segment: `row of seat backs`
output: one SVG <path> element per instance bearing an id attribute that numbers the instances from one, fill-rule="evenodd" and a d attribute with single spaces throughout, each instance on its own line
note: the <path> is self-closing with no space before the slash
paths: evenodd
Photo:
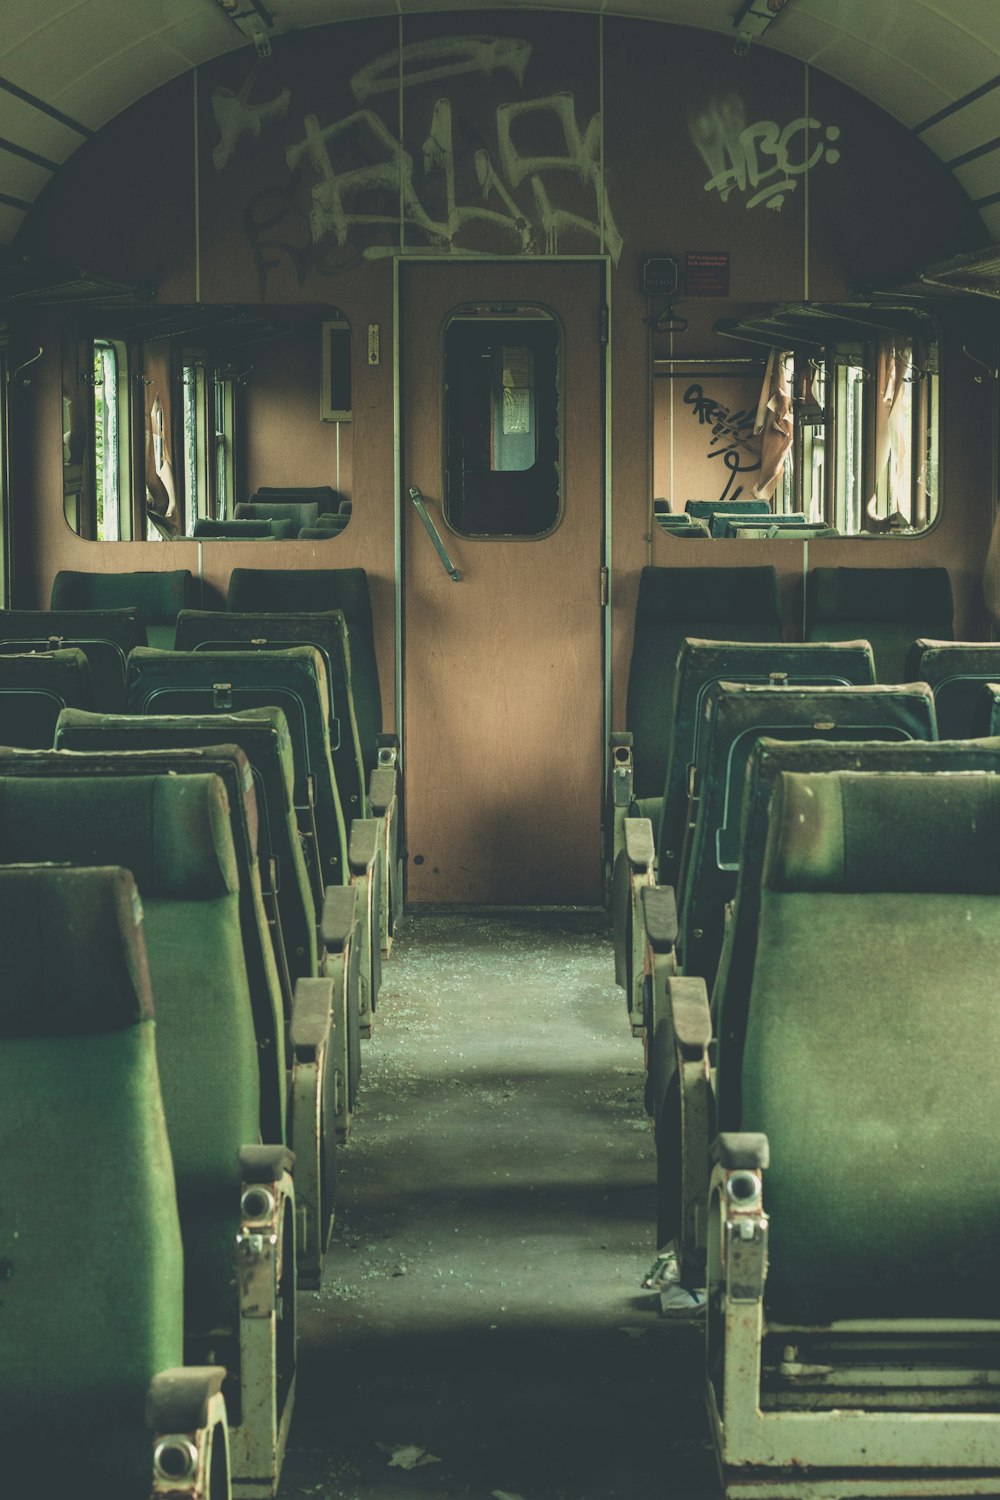
<path id="1" fill-rule="evenodd" d="M 327 613 L 338 609 L 346 620 L 349 638 L 352 694 L 367 774 L 376 765 L 376 740 L 382 729 L 381 698 L 368 579 L 364 569 L 304 569 L 282 570 L 238 568 L 231 571 L 225 610 L 239 614 Z M 199 586 L 189 571 L 96 574 L 65 570 L 57 574 L 52 589 L 51 611 L 114 611 L 130 607 L 147 631 L 148 640 L 130 639 L 127 650 L 144 643 L 162 649 L 173 649 L 177 616 L 181 611 L 200 608 Z M 103 625 L 109 628 L 116 622 L 104 620 Z M 27 616 L 34 612 L 16 612 Z"/>
<path id="2" fill-rule="evenodd" d="M 752 763 L 739 887 L 716 990 L 718 1126 L 766 1133 L 771 1145 L 766 1197 L 771 1222 L 766 1300 L 769 1317 L 797 1325 L 851 1318 L 996 1318 L 999 1304 L 993 1271 L 998 1226 L 994 1196 L 982 1198 L 979 1163 L 982 1140 L 991 1138 L 1000 1104 L 1000 1084 L 994 1062 L 1000 1036 L 996 980 L 1000 925 L 1000 740 L 895 745 L 760 742 Z"/>
<path id="3" fill-rule="evenodd" d="M 62 868 L 44 864 L 0 867 L 0 943 L 4 956 L 4 982 L 0 989 L 0 1151 L 7 1166 L 10 1211 L 0 1216 L 0 1256 L 5 1272 L 3 1301 L 4 1357 L 0 1364 L 0 1428 L 5 1438 L 5 1479 L 17 1494 L 69 1494 L 79 1489 L 82 1474 L 111 1500 L 150 1494 L 151 1468 L 143 1405 L 152 1377 L 184 1363 L 184 1260 L 171 1149 L 161 1096 L 151 984 L 143 933 L 143 912 L 132 874 L 123 868 Z M 8 844 L 5 800 L 3 845 Z"/>
<path id="4" fill-rule="evenodd" d="M 127 687 L 129 713 L 140 715 L 202 715 L 251 708 L 281 708 L 288 722 L 295 770 L 295 804 L 302 809 L 314 803 L 323 884 L 340 885 L 348 883 L 346 826 L 332 759 L 329 729 L 329 691 L 322 653 L 310 646 L 291 646 L 280 650 L 167 652 L 140 647 L 129 657 Z"/>
<path id="5" fill-rule="evenodd" d="M 633 733 L 634 785 L 636 797 L 659 796 L 668 753 L 677 654 L 685 637 L 739 641 L 778 642 L 784 638 L 783 616 L 775 569 L 765 566 L 745 568 L 643 568 L 640 580 L 627 700 L 627 728 Z M 945 568 L 883 569 L 817 568 L 806 579 L 806 641 L 869 640 L 874 650 L 877 679 L 884 682 L 906 682 L 906 655 L 913 642 L 920 638 L 951 639 L 953 610 L 950 577 Z"/>
<path id="6" fill-rule="evenodd" d="M 189 650 L 211 649 L 251 651 L 307 643 L 320 650 L 326 670 L 322 681 L 328 696 L 328 728 L 334 772 L 346 817 L 365 816 L 367 775 L 355 716 L 346 625 L 339 611 L 320 616 L 248 616 L 191 611 L 178 615 L 177 634 L 181 646 Z M 60 709 L 68 707 L 116 712 L 126 710 L 125 659 L 113 643 L 86 641 L 81 649 L 65 649 L 58 652 L 31 651 L 31 642 L 17 640 L 7 643 L 22 654 L 7 654 L 0 645 L 0 742 L 25 748 L 50 747 Z M 237 691 L 245 700 L 245 687 Z"/>

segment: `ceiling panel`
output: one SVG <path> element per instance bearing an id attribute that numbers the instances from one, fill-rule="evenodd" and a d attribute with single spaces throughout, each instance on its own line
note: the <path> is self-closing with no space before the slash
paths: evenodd
<path id="1" fill-rule="evenodd" d="M 81 134 L 0 88 L 0 136 L 49 159 L 60 163 L 69 157 L 79 146 L 84 138 Z M 3 170 L 0 162 L 0 191 L 3 187 Z"/>
<path id="2" fill-rule="evenodd" d="M 921 139 L 946 162 L 950 162 L 1000 135 L 1000 88 L 996 88 L 921 133 Z"/>
<path id="3" fill-rule="evenodd" d="M 148 39 L 105 58 L 63 90 L 53 100 L 57 107 L 95 129 L 102 123 L 95 109 L 95 99 L 101 100 L 101 114 L 108 120 L 179 73 L 187 71 L 184 67 L 167 66 L 177 55 Z"/>
<path id="4" fill-rule="evenodd" d="M 143 45 L 149 39 L 149 27 L 135 23 L 141 13 L 137 8 L 131 21 L 124 18 L 111 24 L 108 9 L 96 0 L 91 0 L 57 22 L 37 31 L 18 47 L 5 53 L 2 72 L 20 87 L 50 103 L 57 103 L 60 95 L 80 74 L 85 75 L 105 60 L 111 60 L 130 48 Z M 93 105 L 88 113 L 96 113 Z"/>
<path id="5" fill-rule="evenodd" d="M 48 170 L 6 151 L 0 150 L 0 178 L 3 192 L 31 203 L 51 179 L 52 173 Z"/>

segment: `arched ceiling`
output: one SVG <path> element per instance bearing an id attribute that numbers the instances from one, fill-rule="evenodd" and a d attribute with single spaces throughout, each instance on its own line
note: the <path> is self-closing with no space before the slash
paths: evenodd
<path id="1" fill-rule="evenodd" d="M 0 11 L 0 244 L 11 244 L 38 194 L 85 139 L 118 113 L 165 82 L 228 51 L 252 45 L 214 0 L 1 0 Z M 992 239 L 1000 241 L 1000 0 L 787 0 L 784 8 L 752 46 L 775 50 L 819 68 L 871 99 L 920 137 L 948 165 L 979 210 Z M 525 9 L 519 0 L 306 0 L 261 0 L 272 20 L 271 36 L 337 21 L 420 11 Z M 543 7 L 665 20 L 736 38 L 733 24 L 747 0 L 570 0 L 555 2 Z M 245 26 L 257 23 L 253 0 L 227 0 Z M 769 0 L 753 0 L 755 10 L 766 11 Z"/>

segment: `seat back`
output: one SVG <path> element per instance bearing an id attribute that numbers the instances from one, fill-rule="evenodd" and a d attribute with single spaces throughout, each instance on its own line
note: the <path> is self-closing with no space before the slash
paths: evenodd
<path id="1" fill-rule="evenodd" d="M 348 877 L 345 825 L 331 757 L 328 723 L 329 692 L 322 655 L 312 646 L 296 646 L 276 651 L 173 652 L 138 649 L 129 657 L 127 683 L 129 712 L 137 714 L 180 715 L 238 711 L 243 708 L 280 707 L 287 720 L 293 750 L 297 807 L 315 807 L 319 865 L 327 884 L 346 884 Z"/>
<path id="2" fill-rule="evenodd" d="M 377 763 L 376 739 L 382 731 L 382 708 L 370 596 L 366 571 L 357 568 L 272 570 L 236 568 L 232 571 L 225 609 L 238 613 L 318 613 L 340 610 L 348 625 L 353 697 L 367 780 Z"/>
<path id="3" fill-rule="evenodd" d="M 722 682 L 711 685 L 706 700 L 706 731 L 700 742 L 695 774 L 699 792 L 687 856 L 679 878 L 680 946 L 685 973 L 713 980 L 721 953 L 725 905 L 734 895 L 739 864 L 743 799 L 749 759 L 756 741 L 765 734 L 778 739 L 933 740 L 936 736 L 933 696 L 926 684 L 847 687 L 764 687 Z"/>
<path id="4" fill-rule="evenodd" d="M 634 638 L 628 681 L 626 724 L 633 735 L 634 787 L 636 797 L 656 797 L 662 792 L 669 748 L 676 659 L 682 641 L 689 636 L 729 640 L 781 641 L 782 619 L 775 569 L 767 567 L 733 569 L 646 567 L 640 577 Z"/>
<path id="5" fill-rule="evenodd" d="M 199 518 L 195 523 L 194 536 L 198 539 L 288 539 L 294 535 L 293 522 L 289 519 L 254 519 L 214 520 Z"/>
<path id="6" fill-rule="evenodd" d="M 261 1110 L 257 1043 L 243 951 L 235 854 L 225 788 L 215 775 L 99 776 L 0 776 L 0 863 L 46 862 L 119 865 L 132 871 L 143 903 L 149 970 L 157 1005 L 157 1049 L 165 1114 L 175 1173 L 185 1256 L 185 1325 L 189 1335 L 221 1329 L 214 1347 L 226 1349 L 221 1362 L 235 1369 L 239 1358 L 224 1331 L 234 1332 L 233 1241 L 239 1222 L 238 1148 L 259 1139 Z M 193 1352 L 201 1354 L 213 1345 L 198 1342 Z"/>
<path id="7" fill-rule="evenodd" d="M 275 520 L 288 524 L 290 534 L 295 535 L 303 527 L 316 525 L 319 513 L 317 503 L 269 500 L 270 501 L 238 502 L 235 507 L 235 516 L 237 521 L 252 521 Z"/>
<path id="8" fill-rule="evenodd" d="M 925 636 L 949 641 L 952 636 L 953 603 L 950 576 L 946 568 L 814 568 L 807 577 L 805 639 L 810 641 L 867 638 L 874 648 L 878 681 L 886 683 L 907 681 L 907 654 L 914 640 Z"/>
<path id="9" fill-rule="evenodd" d="M 94 708 L 94 699 L 89 665 L 85 653 L 77 647 L 63 650 L 0 655 L 0 744 L 36 748 L 50 745 L 59 713 L 64 707 Z"/>
<path id="10" fill-rule="evenodd" d="M 998 970 L 1000 950 L 1000 780 L 989 773 L 879 774 L 844 772 L 813 775 L 782 772 L 775 785 L 762 884 L 760 925 L 742 1068 L 743 1129 L 767 1133 L 771 1160 L 765 1190 L 770 1226 L 766 1308 L 770 1318 L 801 1325 L 853 1318 L 997 1318 L 1000 1296 L 995 1270 L 1000 1211 L 993 1187 L 983 1190 L 982 1143 L 993 1139 L 1000 1108 Z"/>
<path id="11" fill-rule="evenodd" d="M 693 535 L 706 537 L 710 535 L 708 523 L 703 520 L 694 518 L 682 513 L 671 513 L 667 511 L 654 511 L 654 520 L 661 530 L 673 535 Z"/>
<path id="12" fill-rule="evenodd" d="M 219 743 L 209 748 L 182 748 L 85 752 L 0 750 L 0 776 L 63 777 L 70 775 L 82 777 L 217 774 L 225 789 L 238 885 L 243 951 L 256 1033 L 260 1071 L 261 1133 L 266 1141 L 282 1141 L 285 1116 L 284 1026 L 283 999 L 263 907 L 257 863 L 257 809 L 251 770 L 246 756 L 238 746 Z"/>
<path id="13" fill-rule="evenodd" d="M 161 572 L 139 571 L 123 573 L 92 573 L 63 569 L 55 575 L 50 604 L 52 610 L 112 610 L 134 608 L 145 626 L 150 646 L 168 648 L 172 645 L 174 624 L 179 609 L 195 607 L 200 603 L 200 586 L 188 569 Z"/>
<path id="14" fill-rule="evenodd" d="M 720 1130 L 737 1130 L 742 1116 L 739 1079 L 759 920 L 761 878 L 772 795 L 777 776 L 783 771 L 809 772 L 857 771 L 901 773 L 951 771 L 1000 772 L 1000 737 L 957 741 L 875 741 L 779 740 L 764 736 L 755 743 L 749 762 L 743 806 L 739 870 L 730 923 L 727 927 L 713 995 L 719 1063 L 717 1101 Z"/>
<path id="15" fill-rule="evenodd" d="M 939 730 L 942 738 L 955 739 L 988 733 L 988 712 L 982 690 L 986 683 L 1000 680 L 1000 644 L 939 641 L 923 639 L 914 642 L 906 661 L 909 679 L 929 682 L 934 691 Z"/>
<path id="16" fill-rule="evenodd" d="M 125 666 L 128 653 L 137 646 L 147 644 L 147 634 L 136 609 L 96 611 L 0 610 L 0 651 L 5 654 L 77 648 L 83 651 L 89 663 L 95 709 L 111 712 L 123 711 L 125 702 Z"/>
<path id="17" fill-rule="evenodd" d="M 812 525 L 802 524 L 785 525 L 783 517 L 765 526 L 732 520 L 725 534 L 747 540 L 790 540 L 800 542 L 837 537 L 841 534 L 837 529 L 823 524 Z"/>
<path id="18" fill-rule="evenodd" d="M 765 518 L 759 513 L 740 508 L 736 510 L 728 510 L 713 513 L 711 521 L 711 533 L 713 537 L 731 537 L 735 535 L 734 528 L 741 524 L 760 524 L 762 519 L 766 519 L 770 528 L 796 529 L 807 524 L 807 519 L 803 512 L 793 512 L 770 515 Z"/>
<path id="19" fill-rule="evenodd" d="M 873 653 L 865 641 L 829 645 L 813 644 L 755 643 L 688 638 L 682 641 L 677 658 L 670 742 L 660 822 L 657 835 L 658 877 L 659 884 L 676 884 L 686 819 L 691 768 L 697 764 L 700 739 L 706 727 L 705 704 L 710 686 L 723 680 L 765 685 L 769 683 L 802 686 L 871 684 L 875 681 Z"/>
<path id="20" fill-rule="evenodd" d="M 984 685 L 982 696 L 985 718 L 990 736 L 1000 734 L 1000 683 L 992 682 Z"/>
<path id="21" fill-rule="evenodd" d="M 67 710 L 58 719 L 54 746 L 59 750 L 108 751 L 172 750 L 232 743 L 238 745 L 247 758 L 252 772 L 258 832 L 258 861 L 276 897 L 290 978 L 314 977 L 318 972 L 316 909 L 296 821 L 294 798 L 294 758 L 287 722 L 281 709 L 264 707 L 228 714 L 160 716 L 99 715 Z"/>
<path id="22" fill-rule="evenodd" d="M 760 515 L 771 515 L 771 503 L 764 499 L 757 500 L 749 498 L 729 501 L 718 501 L 690 499 L 685 502 L 685 513 L 695 518 L 703 519 L 711 523 L 714 517 L 729 514 Z"/>
<path id="23" fill-rule="evenodd" d="M 0 990 L 0 1149 L 8 1174 L 9 1211 L 0 1216 L 0 1261 L 4 1268 L 0 1416 L 5 1478 L 11 1494 L 58 1495 L 79 1491 L 81 1472 L 94 1492 L 121 1500 L 150 1493 L 152 1452 L 144 1421 L 145 1392 L 154 1374 L 183 1363 L 183 1262 L 173 1169 L 161 1099 L 150 981 L 143 940 L 142 909 L 131 874 L 119 868 L 74 869 L 27 865 L 0 869 L 0 946 L 4 955 L 4 980 Z M 73 1233 L 71 1226 L 90 1225 L 87 1233 Z"/>
<path id="24" fill-rule="evenodd" d="M 330 486 L 320 485 L 318 486 L 292 486 L 260 487 L 249 496 L 250 503 L 280 502 L 285 503 L 312 503 L 316 504 L 319 515 L 339 513 L 343 505 L 350 506 L 350 502 Z"/>
<path id="25" fill-rule="evenodd" d="M 255 614 L 184 611 L 178 617 L 175 648 L 180 651 L 231 650 L 276 650 L 291 645 L 313 645 L 323 655 L 330 698 L 330 742 L 337 783 L 346 820 L 367 815 L 363 757 L 354 702 L 348 627 L 341 610 L 315 614 Z"/>

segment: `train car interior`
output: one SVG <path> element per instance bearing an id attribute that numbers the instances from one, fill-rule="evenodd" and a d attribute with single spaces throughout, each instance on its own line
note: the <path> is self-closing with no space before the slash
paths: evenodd
<path id="1" fill-rule="evenodd" d="M 992 1179 L 1000 1085 L 1000 5 L 985 0 L 6 0 L 0 6 L 0 1154 L 12 1179 L 0 1205 L 0 1494 L 37 1500 L 923 1500 L 1000 1495 L 1000 1189 Z"/>

